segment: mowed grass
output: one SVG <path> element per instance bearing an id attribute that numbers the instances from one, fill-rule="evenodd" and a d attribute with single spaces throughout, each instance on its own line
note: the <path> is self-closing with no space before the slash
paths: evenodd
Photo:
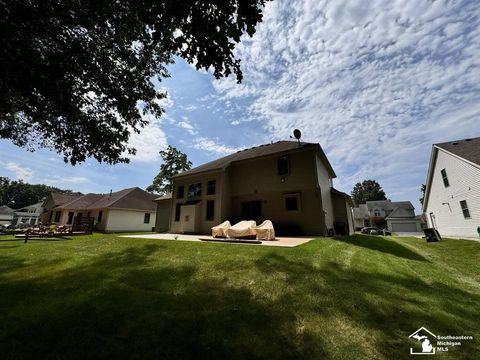
<path id="1" fill-rule="evenodd" d="M 418 345 L 407 337 L 422 325 L 439 335 L 473 335 L 476 339 L 448 352 L 434 355 L 441 358 L 478 359 L 480 348 L 480 242 L 451 240 L 428 244 L 418 238 L 396 238 L 358 235 L 342 239 L 321 238 L 296 248 L 276 248 L 244 245 L 122 238 L 115 235 L 96 234 L 65 240 L 32 240 L 28 243 L 5 236 L 0 237 L 0 359 L 84 359 L 88 358 L 153 359 L 409 359 L 409 347 Z"/>

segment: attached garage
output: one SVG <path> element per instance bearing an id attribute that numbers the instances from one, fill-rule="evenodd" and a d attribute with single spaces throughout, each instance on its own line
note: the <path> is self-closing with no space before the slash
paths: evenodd
<path id="1" fill-rule="evenodd" d="M 393 232 L 418 232 L 417 226 L 418 225 L 414 222 L 410 223 L 392 223 L 391 230 Z"/>

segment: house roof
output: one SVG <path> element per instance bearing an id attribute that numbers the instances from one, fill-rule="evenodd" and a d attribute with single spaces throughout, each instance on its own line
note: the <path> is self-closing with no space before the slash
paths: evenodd
<path id="1" fill-rule="evenodd" d="M 72 201 L 84 195 L 81 193 L 65 193 L 51 192 L 51 197 L 53 201 L 56 206 L 59 206 Z"/>
<path id="2" fill-rule="evenodd" d="M 159 195 L 151 194 L 137 187 L 131 188 L 125 189 L 109 194 L 97 194 L 89 193 L 63 205 L 58 207 L 60 209 L 85 209 L 108 208 L 117 208 L 141 210 L 155 210 L 156 206 L 153 200 Z"/>
<path id="3" fill-rule="evenodd" d="M 283 153 L 288 153 L 300 150 L 313 149 L 318 150 L 321 158 L 333 179 L 336 175 L 323 150 L 319 144 L 301 142 L 300 144 L 296 141 L 279 141 L 271 144 L 266 144 L 239 151 L 230 155 L 221 158 L 204 164 L 176 175 L 172 178 L 178 178 L 186 176 L 224 169 L 233 163 L 241 161 Z"/>
<path id="4" fill-rule="evenodd" d="M 402 209 L 410 209 L 408 208 L 398 206 L 393 209 L 393 210 L 386 218 L 386 219 L 401 218 L 415 218 L 415 215 L 409 216 L 402 215 L 400 212 Z M 412 206 L 413 208 L 413 205 Z"/>
<path id="5" fill-rule="evenodd" d="M 168 200 L 172 198 L 172 193 L 169 193 L 154 199 L 154 201 L 157 201 Z"/>
<path id="6" fill-rule="evenodd" d="M 0 207 L 0 214 L 11 214 L 15 211 L 13 209 L 5 205 L 1 206 Z"/>
<path id="7" fill-rule="evenodd" d="M 413 204 L 409 201 L 401 201 L 393 202 L 389 200 L 380 200 L 378 201 L 366 201 L 366 204 L 369 210 L 370 211 L 376 208 L 378 209 L 378 208 L 382 209 L 386 211 L 391 211 L 397 208 L 398 207 L 410 210 L 414 210 L 414 208 Z"/>
<path id="8" fill-rule="evenodd" d="M 480 165 L 480 137 L 472 138 L 436 144 L 434 146 L 440 148 L 469 161 L 475 164 Z"/>
<path id="9" fill-rule="evenodd" d="M 331 189 L 331 193 L 334 194 L 342 196 L 346 199 L 351 207 L 353 207 L 354 206 L 353 201 L 351 197 L 351 196 L 344 192 L 342 192 L 332 187 Z"/>

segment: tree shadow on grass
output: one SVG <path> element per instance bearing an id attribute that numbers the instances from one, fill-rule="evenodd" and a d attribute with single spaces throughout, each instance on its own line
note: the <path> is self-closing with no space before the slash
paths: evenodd
<path id="1" fill-rule="evenodd" d="M 263 302 L 256 299 L 248 288 L 230 286 L 226 280 L 198 276 L 196 267 L 188 265 L 181 266 L 161 265 L 162 245 L 147 245 L 96 257 L 93 261 L 81 266 L 67 269 L 48 277 L 7 281 L 0 275 L 0 290 L 5 295 L 0 298 L 0 353 L 12 358 L 66 358 L 70 359 L 99 358 L 166 359 L 208 359 L 217 358 L 240 359 L 298 359 L 323 357 L 322 341 L 306 331 L 299 334 L 296 328 L 295 315 L 274 303 Z"/>
<path id="2" fill-rule="evenodd" d="M 390 275 L 347 269 L 332 261 L 319 268 L 307 263 L 289 260 L 283 256 L 273 253 L 258 260 L 256 264 L 260 271 L 274 275 L 277 271 L 287 275 L 286 280 L 291 285 L 280 301 L 293 307 L 299 306 L 299 299 L 305 299 L 305 294 L 312 294 L 311 301 L 302 301 L 299 311 L 305 311 L 316 314 L 320 317 L 343 317 L 353 324 L 381 333 L 381 346 L 377 348 L 387 358 L 409 358 L 408 349 L 412 344 L 407 337 L 423 325 L 436 334 L 467 335 L 479 336 L 478 321 L 480 313 L 480 294 L 466 290 L 436 281 L 432 282 L 423 281 L 421 276 Z M 470 358 L 477 350 L 474 342 L 466 343 L 454 354 L 460 358 Z"/>
<path id="3" fill-rule="evenodd" d="M 376 251 L 400 257 L 411 260 L 422 261 L 429 261 L 421 255 L 398 243 L 381 236 L 359 235 L 350 236 L 334 239 L 333 240 L 339 241 Z"/>

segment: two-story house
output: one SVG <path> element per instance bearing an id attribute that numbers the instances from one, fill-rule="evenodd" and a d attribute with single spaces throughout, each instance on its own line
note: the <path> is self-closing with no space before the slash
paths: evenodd
<path id="1" fill-rule="evenodd" d="M 390 230 L 397 233 L 408 232 L 422 232 L 421 219 L 415 215 L 415 209 L 413 205 L 410 201 L 398 201 L 394 202 L 390 200 L 379 200 L 377 201 L 368 201 L 364 204 L 361 204 L 357 207 L 353 209 L 355 225 L 355 229 L 359 230 L 365 226 L 378 226 L 383 228 L 385 227 Z"/>
<path id="2" fill-rule="evenodd" d="M 442 236 L 479 238 L 480 232 L 480 138 L 474 138 L 435 144 L 433 145 L 426 185 L 423 207 L 429 226 L 437 229 Z"/>
<path id="3" fill-rule="evenodd" d="M 278 235 L 326 235 L 332 232 L 349 234 L 353 232 L 352 204 L 349 196 L 334 189 L 332 181 L 336 175 L 323 150 L 319 144 L 290 141 L 280 141 L 275 143 L 263 145 L 240 151 L 181 173 L 173 177 L 173 191 L 170 199 L 159 199 L 159 203 L 171 204 L 169 224 L 169 231 L 173 233 L 210 233 L 212 227 L 228 219 L 232 224 L 241 220 L 254 220 L 258 223 L 267 219 L 272 221 Z"/>

